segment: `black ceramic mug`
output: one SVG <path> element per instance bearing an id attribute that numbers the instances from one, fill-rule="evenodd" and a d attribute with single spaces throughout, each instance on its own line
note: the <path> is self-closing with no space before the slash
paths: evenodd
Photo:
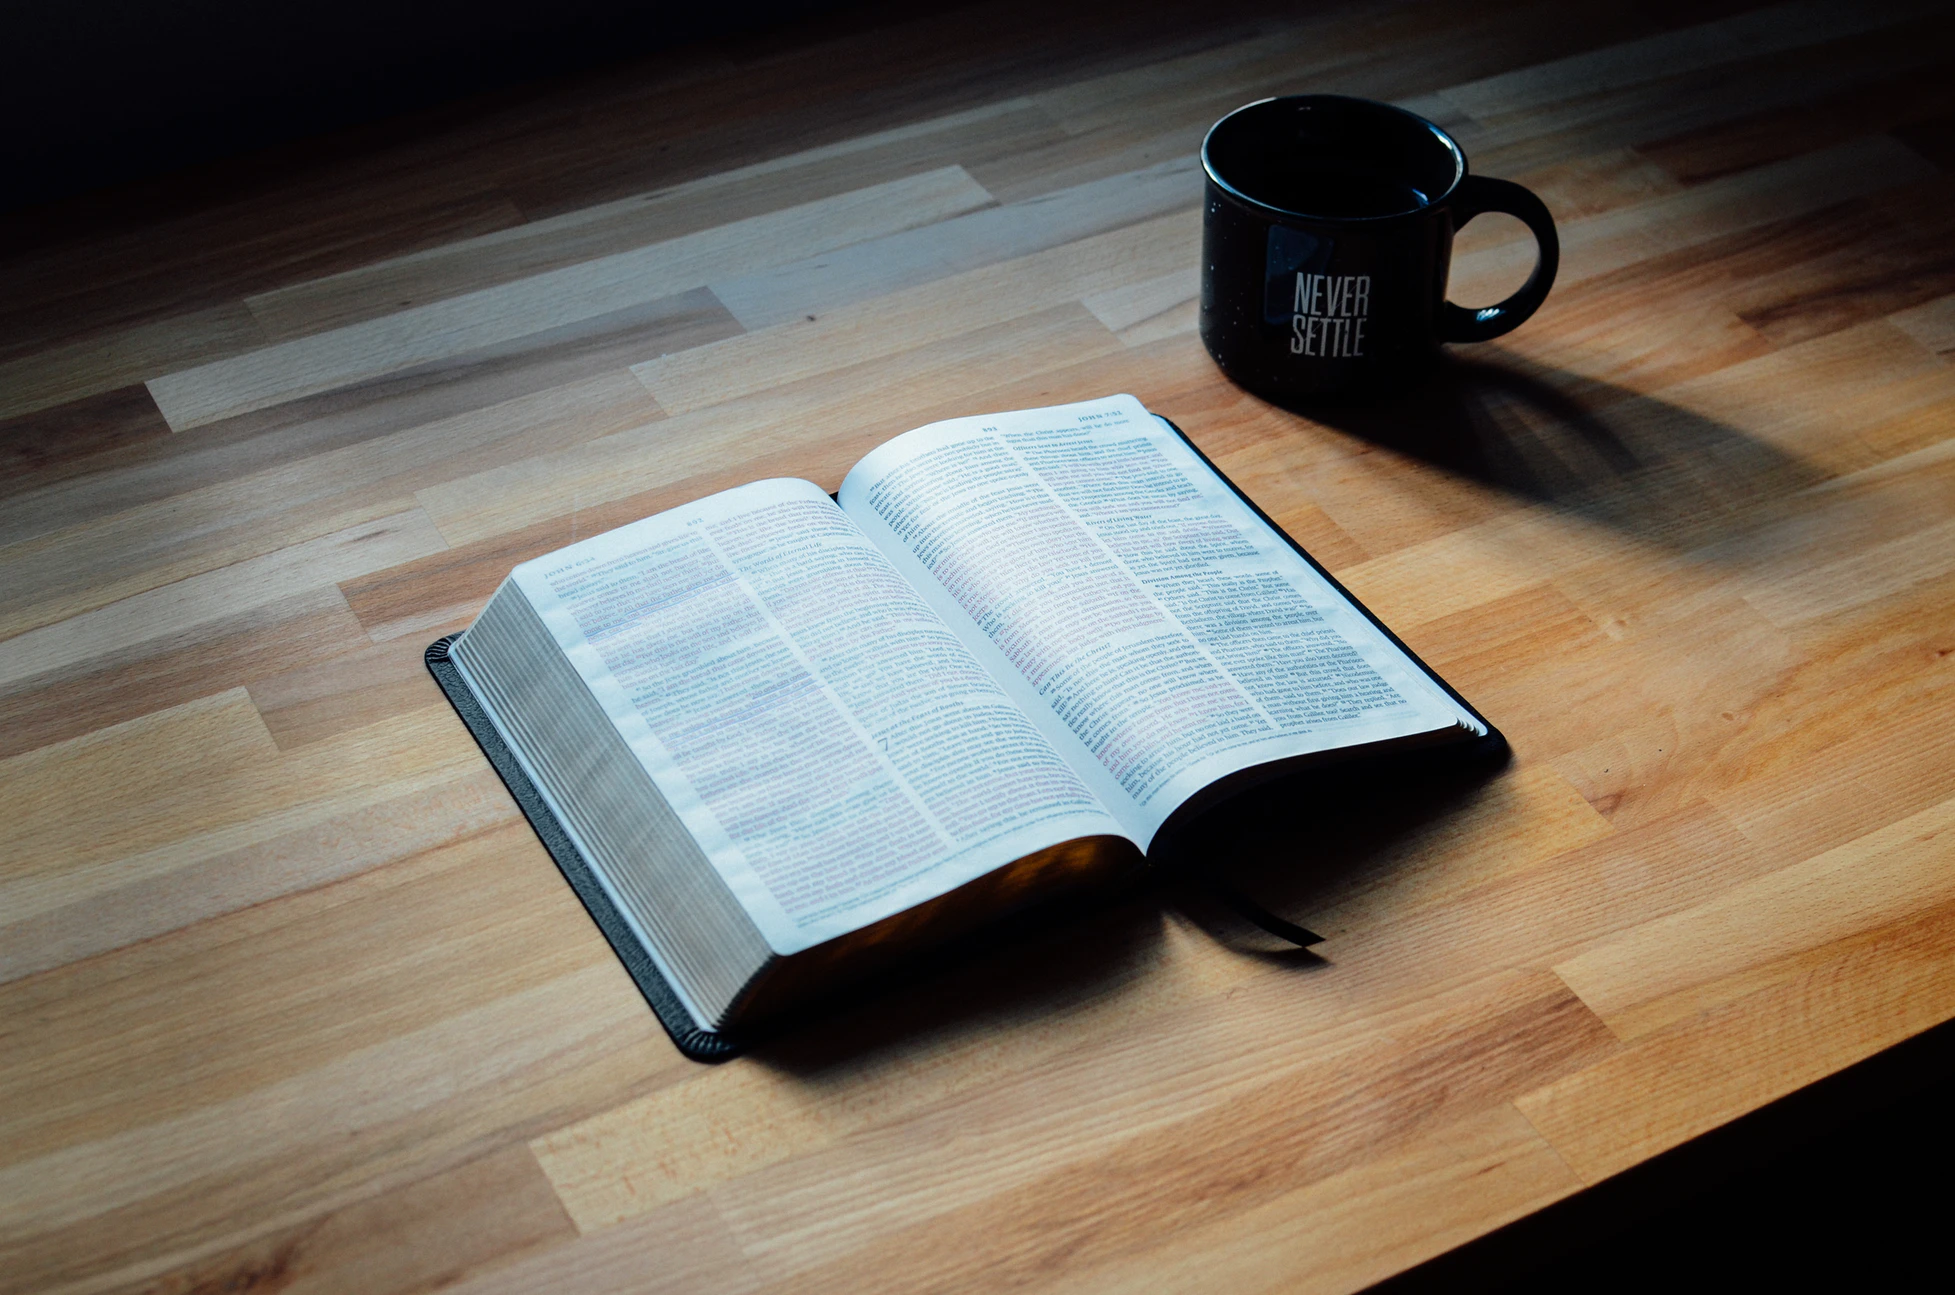
<path id="1" fill-rule="evenodd" d="M 1386 386 L 1413 373 L 1446 342 L 1485 341 L 1514 329 L 1541 306 L 1558 266 L 1558 241 L 1551 215 L 1537 196 L 1515 183 L 1471 175 L 1458 142 L 1430 121 L 1387 104 L 1339 96 L 1307 95 L 1262 100 L 1231 112 L 1209 130 L 1202 147 L 1206 196 L 1200 312 L 1201 339 L 1224 373 L 1244 387 L 1282 403 Z M 1540 247 L 1537 263 L 1525 286 L 1498 305 L 1468 310 L 1445 300 L 1454 232 L 1476 215 L 1491 211 L 1510 213 L 1528 224 Z"/>

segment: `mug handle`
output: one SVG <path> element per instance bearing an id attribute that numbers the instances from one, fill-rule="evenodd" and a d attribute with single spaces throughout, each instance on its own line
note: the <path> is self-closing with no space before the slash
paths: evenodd
<path id="1" fill-rule="evenodd" d="M 1538 259 L 1529 279 L 1520 289 L 1499 304 L 1470 310 L 1448 301 L 1441 302 L 1439 328 L 1441 342 L 1475 342 L 1489 340 L 1510 332 L 1536 312 L 1551 288 L 1558 270 L 1559 244 L 1553 218 L 1543 202 L 1529 190 L 1510 181 L 1470 175 L 1463 178 L 1452 203 L 1456 230 L 1481 213 L 1496 212 L 1514 215 L 1526 223 L 1538 242 Z"/>

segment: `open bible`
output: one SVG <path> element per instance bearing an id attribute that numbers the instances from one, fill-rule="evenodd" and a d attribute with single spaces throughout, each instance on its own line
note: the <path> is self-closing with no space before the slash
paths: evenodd
<path id="1" fill-rule="evenodd" d="M 1491 728 L 1246 500 L 1174 427 L 1128 396 L 936 423 L 890 439 L 853 466 L 835 497 L 806 480 L 757 481 L 633 523 L 517 566 L 469 629 L 430 648 L 430 665 L 681 1047 L 697 1057 L 722 1053 L 756 1026 L 875 967 L 1042 899 L 1137 870 L 1167 827 L 1251 783 L 1322 760 L 1490 737 Z"/>

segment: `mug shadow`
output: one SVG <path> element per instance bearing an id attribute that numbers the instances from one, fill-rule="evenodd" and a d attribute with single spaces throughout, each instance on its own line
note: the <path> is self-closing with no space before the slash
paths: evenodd
<path id="1" fill-rule="evenodd" d="M 1746 530 L 1759 502 L 1817 484 L 1827 474 L 1779 448 L 1723 423 L 1662 400 L 1598 379 L 1582 378 L 1497 351 L 1493 359 L 1443 354 L 1427 372 L 1401 389 L 1366 399 L 1280 406 L 1309 420 L 1527 500 L 1548 505 L 1672 548 L 1695 548 Z"/>

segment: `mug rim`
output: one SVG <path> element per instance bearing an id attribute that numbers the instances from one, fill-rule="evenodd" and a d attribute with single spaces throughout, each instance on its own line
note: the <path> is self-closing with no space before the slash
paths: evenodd
<path id="1" fill-rule="evenodd" d="M 1396 105 L 1355 96 L 1331 94 L 1298 94 L 1270 96 L 1244 104 L 1217 119 L 1205 134 L 1198 154 L 1205 177 L 1226 195 L 1255 212 L 1290 220 L 1359 225 L 1384 223 L 1414 217 L 1438 207 L 1458 191 L 1468 172 L 1468 162 L 1463 149 L 1450 133 L 1428 119 Z M 1404 117 L 1431 132 L 1447 149 L 1455 160 L 1454 176 L 1446 189 L 1423 206 L 1381 215 L 1353 216 L 1320 215 L 1275 205 L 1244 193 L 1219 175 L 1210 157 L 1210 145 L 1216 132 L 1240 114 L 1271 104 L 1307 101 L 1332 102 L 1355 105 Z"/>

